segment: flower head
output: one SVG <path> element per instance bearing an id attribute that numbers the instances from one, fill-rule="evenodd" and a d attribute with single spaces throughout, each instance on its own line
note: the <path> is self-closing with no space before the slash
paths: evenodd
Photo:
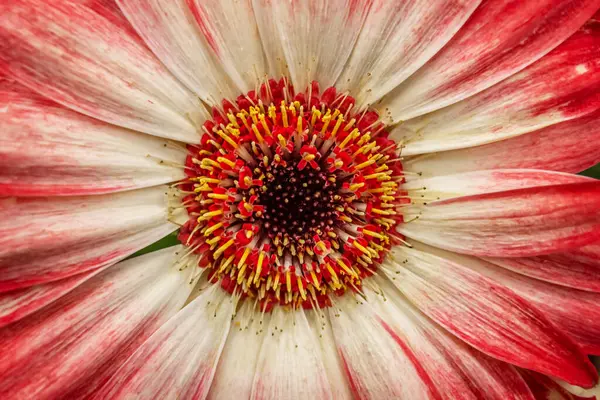
<path id="1" fill-rule="evenodd" d="M 399 2 L 390 0 L 13 0 L 0 5 L 0 339 L 0 397 L 10 399 L 96 398 L 333 399 L 569 399 L 598 393 L 598 375 L 588 356 L 600 355 L 600 182 L 575 174 L 600 161 L 600 25 L 597 0 L 416 0 Z M 127 256 L 174 232 L 178 245 L 124 260 Z"/>

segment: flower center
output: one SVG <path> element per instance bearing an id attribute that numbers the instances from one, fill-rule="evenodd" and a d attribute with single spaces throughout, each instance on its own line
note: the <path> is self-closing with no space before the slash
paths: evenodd
<path id="1" fill-rule="evenodd" d="M 397 144 L 388 138 L 388 134 L 375 111 L 353 111 L 354 99 L 346 94 L 338 94 L 333 86 L 321 93 L 315 81 L 305 92 L 295 93 L 293 87 L 283 80 L 264 83 L 257 94 L 254 90 L 237 98 L 235 105 L 225 100 L 221 109 L 213 108 L 213 119 L 204 124 L 201 145 L 190 145 L 186 164 L 188 177 L 180 186 L 188 195 L 183 199 L 190 218 L 180 231 L 179 240 L 201 256 L 199 266 L 210 269 L 209 281 L 219 283 L 229 292 L 259 300 L 262 310 L 268 310 L 275 304 L 309 307 L 323 307 L 331 304 L 331 294 L 341 295 L 346 290 L 360 291 L 363 279 L 374 274 L 397 236 L 394 228 L 403 219 L 396 210 L 404 201 L 397 188 L 403 177 Z"/>

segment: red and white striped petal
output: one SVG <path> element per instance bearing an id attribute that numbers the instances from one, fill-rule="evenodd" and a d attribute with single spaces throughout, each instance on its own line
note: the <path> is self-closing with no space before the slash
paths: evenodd
<path id="1" fill-rule="evenodd" d="M 494 170 L 475 171 L 450 175 L 411 179 L 406 183 L 402 184 L 401 189 L 414 193 L 414 197 L 418 200 L 419 196 L 423 195 L 425 199 L 433 199 L 442 200 L 457 197 L 535 187 L 575 183 L 594 182 L 594 179 L 582 176 L 551 171 L 520 169 L 496 169 Z"/>
<path id="2" fill-rule="evenodd" d="M 217 285 L 212 285 L 152 335 L 122 366 L 93 398 L 98 399 L 146 398 L 151 399 L 203 399 L 207 396 L 217 365 L 221 353 L 228 335 L 235 306 L 232 297 Z"/>
<path id="3" fill-rule="evenodd" d="M 427 176 L 443 173 L 448 174 L 498 168 L 523 168 L 552 170 L 575 173 L 582 171 L 600 162 L 600 111 L 560 123 L 529 133 L 485 145 L 418 156 L 403 161 L 403 167 L 408 170 L 417 172 Z"/>
<path id="4" fill-rule="evenodd" d="M 520 370 L 520 372 L 530 389 L 534 395 L 536 400 L 582 400 L 589 399 L 589 397 L 580 397 L 570 393 L 548 377 L 531 371 L 524 370 Z"/>
<path id="5" fill-rule="evenodd" d="M 0 199 L 0 293 L 20 288 L 57 280 L 112 264 L 165 236 L 176 229 L 177 225 L 167 221 L 166 187 L 156 187 L 111 195 L 59 198 L 10 198 Z"/>
<path id="6" fill-rule="evenodd" d="M 192 0 L 116 0 L 126 17 L 153 52 L 180 81 L 193 91 L 203 100 L 213 105 L 219 103 L 221 98 L 234 98 L 239 94 L 225 72 L 219 66 L 215 51 L 226 51 L 219 48 L 222 43 L 217 43 L 215 38 L 211 36 L 207 26 L 198 25 L 197 21 L 188 5 Z M 228 30 L 235 29 L 229 26 Z"/>
<path id="7" fill-rule="evenodd" d="M 392 131 L 392 136 L 405 144 L 403 155 L 411 155 L 458 149 L 481 145 L 517 136 L 590 113 L 600 108 L 600 23 L 590 23 L 583 28 L 546 56 L 519 73 L 477 95 L 451 106 L 411 120 L 401 124 Z"/>
<path id="8" fill-rule="evenodd" d="M 271 319 L 258 358 L 250 399 L 254 400 L 265 399 L 291 399 L 295 398 L 320 399 L 333 399 L 333 395 L 324 366 L 320 347 L 315 338 L 303 310 L 288 310 L 281 307 L 275 307 L 272 312 Z"/>
<path id="9" fill-rule="evenodd" d="M 436 255 L 471 269 L 512 290 L 520 296 L 527 300 L 543 313 L 552 322 L 571 337 L 582 349 L 587 354 L 600 354 L 600 308 L 600 294 L 587 292 L 555 285 L 512 272 L 508 270 L 481 260 L 445 252 L 437 251 Z"/>
<path id="10" fill-rule="evenodd" d="M 0 196 L 40 196 L 98 194 L 158 185 L 181 179 L 185 176 L 182 169 L 174 165 L 182 165 L 185 159 L 185 151 L 182 147 L 178 148 L 161 139 L 120 128 L 76 113 L 46 99 L 17 83 L 4 80 L 0 80 L 0 167 Z"/>
<path id="11" fill-rule="evenodd" d="M 383 324 L 391 336 L 403 347 L 409 349 L 414 357 L 414 363 L 419 365 L 430 379 L 429 383 L 433 385 L 442 398 L 455 399 L 524 399 L 533 400 L 531 393 L 513 366 L 486 356 L 451 335 L 435 324 L 416 309 L 389 284 L 378 278 L 378 283 L 383 291 L 385 299 L 369 290 L 367 295 L 370 303 L 379 310 Z"/>
<path id="12" fill-rule="evenodd" d="M 374 103 L 397 86 L 422 66 L 450 40 L 479 4 L 481 0 L 462 1 L 458 0 L 445 1 L 415 0 L 406 1 L 374 0 L 353 51 L 337 84 L 338 88 L 350 90 L 360 106 Z"/>
<path id="13" fill-rule="evenodd" d="M 600 244 L 596 243 L 573 250 L 569 252 L 565 252 L 533 257 L 501 258 L 486 258 L 486 260 L 502 267 L 527 276 L 560 285 L 588 291 L 600 292 Z"/>
<path id="14" fill-rule="evenodd" d="M 571 383 L 586 387 L 594 386 L 598 378 L 596 370 L 579 348 L 565 333 L 557 328 L 539 311 L 512 291 L 488 278 L 454 262 L 415 249 L 397 248 L 393 251 L 394 258 L 385 264 L 385 272 L 399 290 L 426 315 L 462 340 L 481 351 L 498 359 L 518 366 L 561 378 Z"/>
<path id="15" fill-rule="evenodd" d="M 396 231 L 410 238 L 444 249 L 461 253 L 489 257 L 520 257 L 541 255 L 572 250 L 600 240 L 600 181 L 536 187 L 468 196 L 434 202 L 422 207 L 412 207 L 403 212 L 405 223 L 399 224 Z"/>
<path id="16" fill-rule="evenodd" d="M 351 295 L 347 294 L 335 300 L 334 307 L 329 309 L 329 314 L 336 346 L 354 398 L 361 399 L 404 399 L 411 400 L 440 398 L 440 395 L 432 384 L 431 379 L 425 374 L 422 366 L 414 362 L 414 356 L 411 351 L 390 334 L 383 319 L 368 302 L 360 302 Z"/>
<path id="17" fill-rule="evenodd" d="M 2 398 L 27 399 L 85 398 L 96 391 L 116 370 L 121 363 L 153 332 L 182 306 L 190 292 L 189 271 L 180 272 L 178 266 L 172 266 L 178 246 L 132 259 L 111 268 L 88 281 L 50 305 L 22 320 L 0 329 L 0 343 L 3 349 L 11 349 L 0 353 L 0 394 Z"/>
<path id="18" fill-rule="evenodd" d="M 0 294 L 0 327 L 21 319 L 47 305 L 69 292 L 101 271 L 103 269 L 97 269 L 67 278 L 62 280 L 15 290 Z"/>
<path id="19" fill-rule="evenodd" d="M 225 70 L 238 89 L 244 93 L 256 89 L 258 80 L 263 78 L 267 73 L 266 61 L 255 18 L 251 0 L 186 0 L 206 41 L 216 57 L 220 66 Z M 168 3 L 168 0 L 162 3 Z"/>
<path id="20" fill-rule="evenodd" d="M 77 111 L 114 124 L 155 135 L 185 141 L 196 142 L 200 139 L 197 130 L 203 109 L 197 98 L 177 81 L 148 50 L 116 11 L 98 2 L 92 4 L 65 0 L 46 2 L 34 0 L 15 0 L 0 4 L 0 70 L 29 87 L 58 102 Z"/>
<path id="21" fill-rule="evenodd" d="M 217 366 L 213 381 L 208 394 L 208 399 L 250 399 L 259 353 L 269 325 L 269 313 L 262 313 L 258 310 L 254 310 L 254 303 L 250 301 L 244 301 L 237 312 Z"/>
<path id="22" fill-rule="evenodd" d="M 600 7 L 598 0 L 544 0 L 524 3 L 520 0 L 492 0 L 484 2 L 473 14 L 453 39 L 429 62 L 384 99 L 381 109 L 387 111 L 394 122 L 403 121 L 450 105 L 492 86 L 519 71 L 542 57 L 565 40 L 585 23 Z"/>
<path id="23" fill-rule="evenodd" d="M 300 90 L 307 87 L 313 80 L 319 82 L 322 89 L 334 85 L 340 75 L 356 41 L 371 4 L 372 0 L 327 0 L 287 1 L 253 0 L 263 41 L 267 35 L 273 34 L 274 29 L 265 24 L 276 24 L 281 51 L 285 57 L 285 63 L 294 86 Z M 281 69 L 278 65 L 283 61 L 271 58 L 278 57 L 279 50 L 271 50 L 267 48 L 273 40 L 268 39 L 264 44 L 270 67 Z"/>
<path id="24" fill-rule="evenodd" d="M 326 371 L 332 394 L 332 399 L 337 400 L 342 400 L 353 399 L 350 387 L 346 378 L 340 357 L 339 356 L 334 339 L 329 315 L 321 310 L 316 311 L 312 313 L 306 313 L 310 326 L 320 347 L 324 366 Z"/>

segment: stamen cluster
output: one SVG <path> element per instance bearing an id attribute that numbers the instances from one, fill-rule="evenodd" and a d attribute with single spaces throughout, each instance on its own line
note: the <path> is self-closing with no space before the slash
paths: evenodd
<path id="1" fill-rule="evenodd" d="M 309 307 L 329 306 L 331 293 L 340 294 L 349 289 L 360 292 L 363 279 L 373 274 L 395 239 L 395 227 L 403 218 L 396 212 L 403 199 L 397 190 L 403 178 L 397 144 L 389 138 L 375 111 L 353 112 L 355 100 L 331 87 L 321 93 L 316 81 L 304 92 L 297 93 L 285 79 L 265 82 L 259 89 L 238 97 L 235 103 L 224 101 L 221 109 L 213 108 L 213 119 L 204 123 L 201 144 L 190 145 L 186 165 L 188 178 L 180 184 L 190 219 L 180 230 L 179 239 L 200 256 L 199 267 L 210 268 L 209 280 L 220 283 L 226 291 L 258 300 L 262 310 L 268 310 L 275 304 Z"/>

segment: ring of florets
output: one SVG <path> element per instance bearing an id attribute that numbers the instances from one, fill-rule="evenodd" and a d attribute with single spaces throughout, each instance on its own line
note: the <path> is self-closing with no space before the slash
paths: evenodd
<path id="1" fill-rule="evenodd" d="M 321 92 L 315 81 L 303 92 L 295 93 L 293 86 L 282 79 L 268 81 L 257 90 L 238 97 L 235 103 L 225 100 L 220 108 L 213 107 L 213 119 L 204 123 L 201 144 L 188 146 L 186 165 L 187 178 L 178 185 L 186 195 L 182 200 L 190 218 L 180 230 L 179 240 L 200 256 L 199 267 L 209 269 L 208 281 L 219 282 L 226 291 L 257 300 L 264 312 L 277 304 L 308 308 L 330 306 L 332 295 L 352 290 L 360 293 L 364 278 L 374 274 L 391 246 L 398 238 L 394 227 L 403 220 L 398 210 L 405 200 L 397 188 L 404 178 L 397 144 L 391 140 L 376 111 L 354 109 L 354 98 L 331 87 Z"/>

